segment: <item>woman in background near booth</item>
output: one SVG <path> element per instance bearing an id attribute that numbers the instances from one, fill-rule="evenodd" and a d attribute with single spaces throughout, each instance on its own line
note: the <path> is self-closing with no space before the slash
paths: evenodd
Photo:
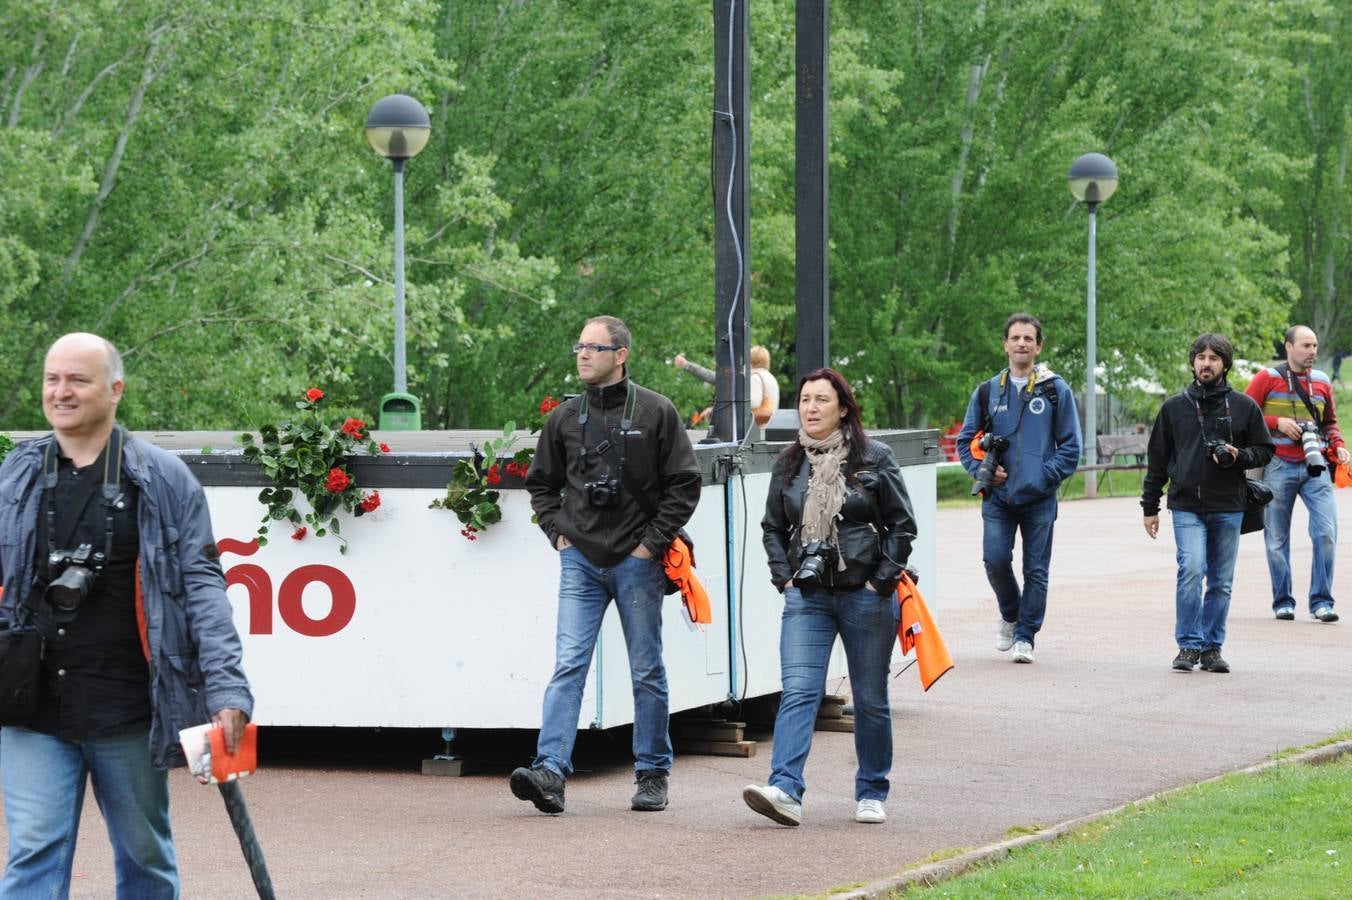
<path id="1" fill-rule="evenodd" d="M 775 725 L 769 785 L 747 785 L 742 794 L 749 807 L 783 825 L 799 825 L 802 816 L 803 772 L 824 690 L 830 656 L 837 634 L 844 645 L 855 713 L 856 783 L 856 822 L 883 824 L 893 750 L 888 684 L 890 660 L 898 624 L 899 606 L 895 592 L 916 535 L 916 523 L 901 472 L 889 447 L 864 435 L 857 403 L 844 376 L 826 367 L 807 374 L 798 388 L 799 436 L 775 461 L 762 527 L 772 582 L 784 595 L 780 642 L 782 697 Z"/>
<path id="2" fill-rule="evenodd" d="M 754 345 L 750 348 L 749 359 L 751 367 L 749 381 L 749 402 L 753 417 L 758 425 L 764 427 L 779 406 L 780 394 L 778 383 L 770 370 L 770 355 L 767 348 L 761 345 Z M 684 354 L 677 354 L 673 360 L 675 366 L 709 384 L 715 384 L 715 373 L 688 360 Z M 698 424 L 708 418 L 712 408 L 706 408 L 697 418 L 694 424 Z"/>

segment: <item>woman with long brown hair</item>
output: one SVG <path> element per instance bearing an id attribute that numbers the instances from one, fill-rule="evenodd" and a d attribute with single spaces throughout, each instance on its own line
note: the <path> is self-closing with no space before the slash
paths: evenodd
<path id="1" fill-rule="evenodd" d="M 838 634 L 845 650 L 855 712 L 856 780 L 856 822 L 884 823 L 892 755 L 892 734 L 887 676 L 900 613 L 895 591 L 916 535 L 916 525 L 903 477 L 888 445 L 865 437 L 859 409 L 846 378 L 825 367 L 806 374 L 798 389 L 799 437 L 776 460 L 762 524 L 772 583 L 785 595 L 780 640 L 782 699 L 776 721 L 769 785 L 746 786 L 742 797 L 752 809 L 784 825 L 799 825 L 804 788 L 803 774 L 824 689 L 829 658 Z"/>

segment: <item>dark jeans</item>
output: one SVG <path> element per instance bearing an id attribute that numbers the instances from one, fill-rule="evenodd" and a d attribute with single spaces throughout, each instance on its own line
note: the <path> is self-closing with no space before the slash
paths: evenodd
<path id="1" fill-rule="evenodd" d="M 1032 643 L 1043 622 L 1047 598 L 1049 565 L 1054 525 L 1058 509 L 1057 496 L 1053 493 L 1042 499 L 1021 505 L 1009 505 L 994 496 L 982 501 L 982 515 L 984 524 L 983 557 L 988 579 L 995 592 L 1002 618 L 1008 622 L 1015 622 L 1014 640 Z M 1024 582 L 1022 589 L 1015 577 L 1012 564 L 1016 531 L 1021 534 L 1023 554 L 1022 569 Z"/>

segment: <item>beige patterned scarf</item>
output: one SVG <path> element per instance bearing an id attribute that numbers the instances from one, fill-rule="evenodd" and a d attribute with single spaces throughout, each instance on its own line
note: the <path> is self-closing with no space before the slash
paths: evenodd
<path id="1" fill-rule="evenodd" d="M 811 437 L 800 428 L 798 440 L 809 458 L 810 470 L 799 541 L 804 544 L 817 540 L 827 541 L 838 547 L 837 523 L 843 503 L 846 487 L 845 468 L 849 447 L 844 429 L 837 428 L 830 436 L 819 440 Z"/>

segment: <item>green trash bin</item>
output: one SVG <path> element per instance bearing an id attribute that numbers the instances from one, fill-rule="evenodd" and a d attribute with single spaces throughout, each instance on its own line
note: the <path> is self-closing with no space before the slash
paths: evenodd
<path id="1" fill-rule="evenodd" d="M 419 400 L 411 394 L 395 392 L 383 396 L 380 403 L 379 431 L 421 431 L 421 410 Z"/>

